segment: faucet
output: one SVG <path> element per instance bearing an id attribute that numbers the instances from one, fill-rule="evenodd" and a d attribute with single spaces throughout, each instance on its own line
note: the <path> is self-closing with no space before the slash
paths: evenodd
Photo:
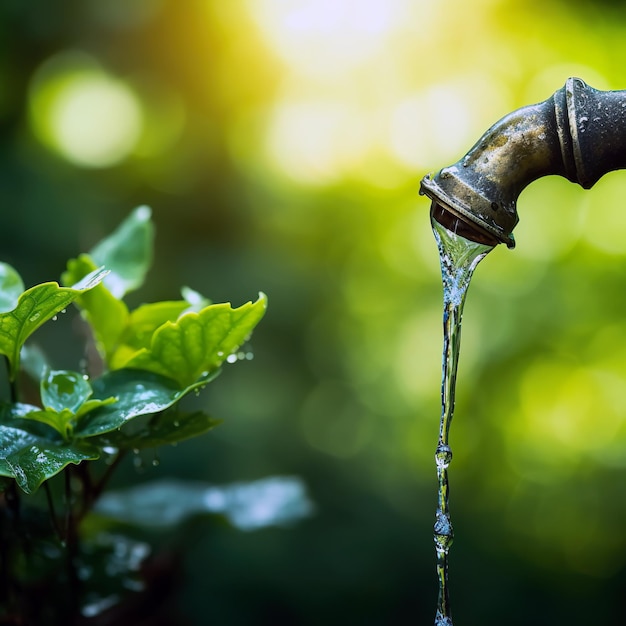
<path id="1" fill-rule="evenodd" d="M 543 176 L 559 175 L 589 190 L 605 173 L 626 168 L 626 91 L 602 91 L 594 89 L 578 78 L 569 78 L 564 86 L 545 101 L 518 109 L 505 116 L 488 130 L 461 160 L 433 175 L 426 175 L 421 182 L 420 193 L 432 199 L 432 216 L 447 228 L 471 240 L 493 246 L 504 242 L 510 249 L 516 245 L 512 232 L 518 221 L 517 198 L 527 185 Z"/>

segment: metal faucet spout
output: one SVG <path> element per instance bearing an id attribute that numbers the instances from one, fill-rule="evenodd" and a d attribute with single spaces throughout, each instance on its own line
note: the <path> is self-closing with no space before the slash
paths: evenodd
<path id="1" fill-rule="evenodd" d="M 524 188 L 538 178 L 549 175 L 560 175 L 588 190 L 604 175 L 610 171 L 626 168 L 626 91 L 602 91 L 594 89 L 578 78 L 569 78 L 564 86 L 545 101 L 513 111 L 491 127 L 460 161 L 432 175 L 427 175 L 421 182 L 420 193 L 431 198 L 433 217 L 446 226 L 473 240 L 494 245 L 501 242 L 512 248 L 516 245 L 512 233 L 518 221 L 517 199 Z"/>

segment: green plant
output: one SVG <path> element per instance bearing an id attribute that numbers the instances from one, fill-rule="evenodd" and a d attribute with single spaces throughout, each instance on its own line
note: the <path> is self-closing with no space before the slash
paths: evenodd
<path id="1" fill-rule="evenodd" d="M 86 545 L 82 525 L 102 493 L 114 469 L 129 452 L 171 444 L 205 433 L 219 423 L 201 410 L 185 411 L 178 404 L 189 392 L 198 392 L 217 377 L 224 362 L 233 358 L 266 312 L 266 296 L 233 309 L 229 304 L 213 304 L 190 288 L 183 288 L 181 300 L 144 304 L 130 311 L 122 297 L 142 285 L 151 261 L 154 229 L 148 207 L 139 207 L 113 233 L 90 252 L 69 261 L 60 283 L 47 282 L 25 290 L 19 274 L 9 265 L 0 262 L 0 352 L 6 360 L 6 396 L 0 403 L 0 476 L 2 495 L 0 506 L 0 623 L 73 623 L 92 590 L 86 582 L 98 568 L 104 568 L 121 543 L 103 548 L 102 541 Z M 56 319 L 73 302 L 90 330 L 96 355 L 85 372 L 53 369 L 27 339 L 46 322 Z M 137 575 L 137 566 L 122 568 L 124 576 Z M 52 601 L 42 600 L 45 588 Z"/>

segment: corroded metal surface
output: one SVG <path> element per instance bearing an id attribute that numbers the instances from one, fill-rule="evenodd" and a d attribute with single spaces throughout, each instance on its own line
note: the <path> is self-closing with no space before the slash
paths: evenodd
<path id="1" fill-rule="evenodd" d="M 513 230 L 518 221 L 517 200 L 522 190 L 533 181 L 546 175 L 559 175 L 588 189 L 607 172 L 626 168 L 626 91 L 602 91 L 591 88 L 579 78 L 569 78 L 564 86 L 545 101 L 524 107 L 510 113 L 491 127 L 460 161 L 422 179 L 420 192 L 431 198 L 436 219 L 448 227 L 453 226 L 459 234 L 462 228 L 474 240 L 485 243 L 503 242 L 514 248 Z"/>

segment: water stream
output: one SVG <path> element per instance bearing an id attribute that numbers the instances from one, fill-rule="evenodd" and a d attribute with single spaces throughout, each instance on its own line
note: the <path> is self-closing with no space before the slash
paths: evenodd
<path id="1" fill-rule="evenodd" d="M 457 367 L 460 347 L 461 323 L 464 303 L 473 271 L 480 261 L 494 247 L 473 242 L 449 230 L 433 219 L 432 224 L 435 237 L 439 249 L 443 284 L 443 320 L 444 336 L 442 366 L 442 385 L 441 389 L 442 409 L 438 442 L 435 455 L 438 483 L 438 502 L 434 527 L 434 537 L 437 559 L 437 574 L 439 586 L 435 626 L 452 626 L 449 596 L 448 571 L 448 557 L 453 538 L 453 530 L 450 517 L 449 498 L 448 468 L 452 458 L 452 453 L 449 443 L 449 432 L 454 410 Z"/>

